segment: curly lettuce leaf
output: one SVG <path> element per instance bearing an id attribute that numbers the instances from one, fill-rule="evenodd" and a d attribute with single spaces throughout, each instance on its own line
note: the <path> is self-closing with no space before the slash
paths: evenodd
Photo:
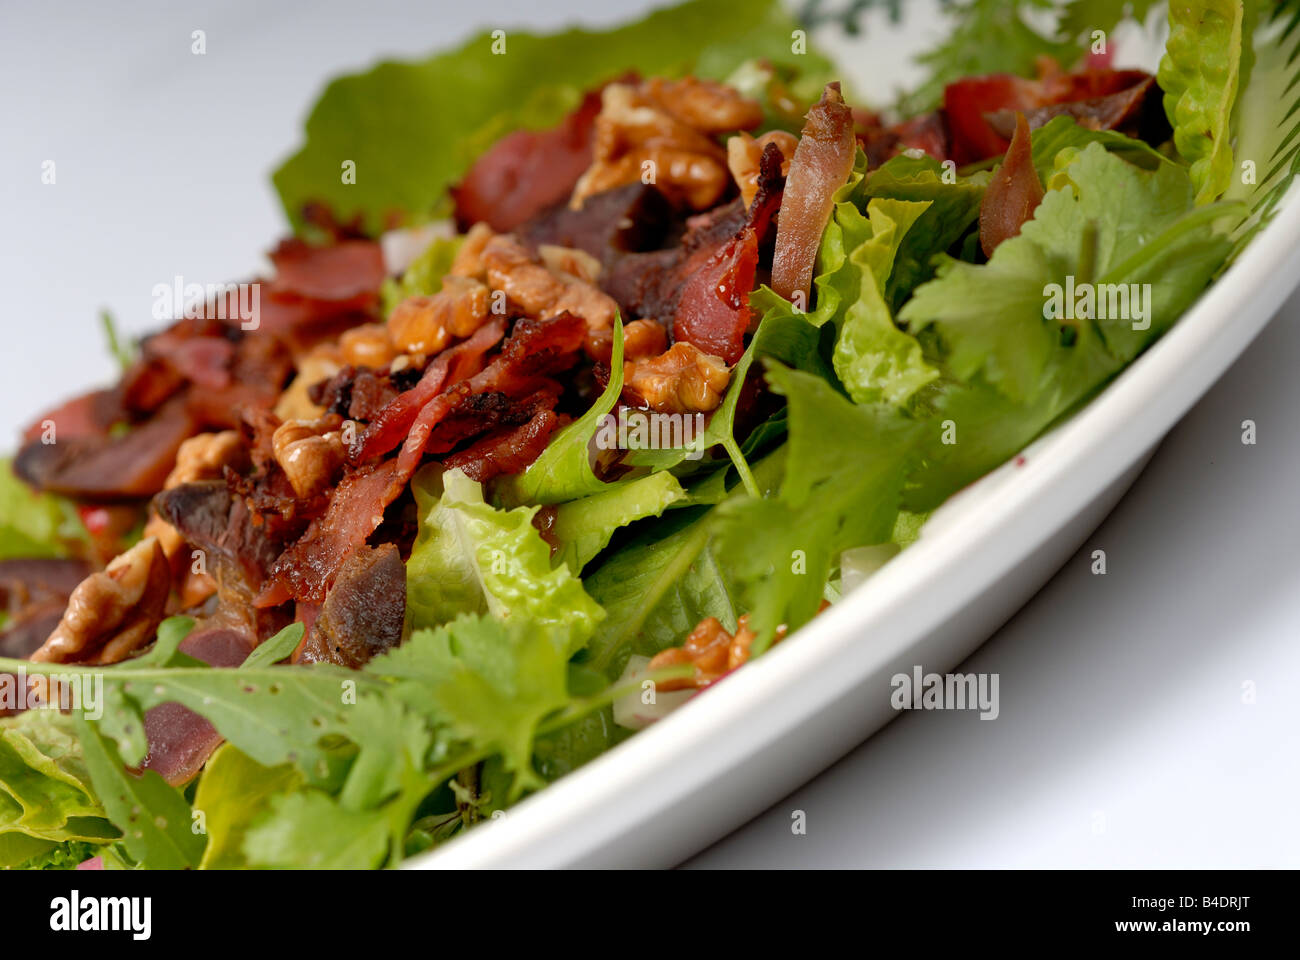
<path id="1" fill-rule="evenodd" d="M 917 287 L 934 275 L 933 256 L 949 249 L 971 230 L 978 219 L 980 207 L 989 178 L 987 170 L 968 176 L 958 176 L 927 155 L 918 157 L 900 154 L 873 171 L 850 196 L 859 210 L 866 208 L 871 199 L 904 201 L 928 204 L 911 228 L 903 234 L 884 288 L 885 298 L 890 309 L 896 312 Z"/>
<path id="2" fill-rule="evenodd" d="M 585 91 L 634 69 L 643 75 L 678 76 L 688 72 L 721 81 L 747 61 L 764 60 L 799 72 L 808 86 L 818 89 L 831 77 L 831 63 L 814 51 L 792 53 L 791 33 L 797 27 L 778 0 L 695 0 L 653 13 L 638 22 L 605 31 L 574 29 L 546 36 L 508 29 L 500 39 L 485 32 L 455 50 L 418 62 L 385 62 L 368 72 L 334 79 L 322 94 L 306 120 L 306 143 L 276 171 L 272 180 L 294 228 L 303 229 L 302 209 L 308 202 L 324 202 L 344 223 L 359 216 L 368 232 L 380 233 L 395 212 L 419 219 L 444 206 L 448 187 L 459 180 L 479 153 L 511 129 L 551 127 L 577 105 Z M 343 165 L 354 163 L 355 182 L 344 182 Z"/>
<path id="3" fill-rule="evenodd" d="M 72 842 L 99 844 L 111 842 L 120 834 L 109 822 L 93 788 L 90 773 L 70 717 L 55 710 L 34 709 L 0 720 L 0 865 L 13 866 L 47 854 L 58 846 Z"/>
<path id="4" fill-rule="evenodd" d="M 916 339 L 896 326 L 885 296 L 887 278 L 892 274 L 896 256 L 906 236 L 931 205 L 929 201 L 872 199 L 866 205 L 870 236 L 855 248 L 847 259 L 853 269 L 838 272 L 845 307 L 833 356 L 834 370 L 855 403 L 884 402 L 901 406 L 919 389 L 938 376 L 938 371 L 928 364 Z M 846 204 L 847 209 L 835 216 L 861 217 L 854 206 Z"/>
<path id="5" fill-rule="evenodd" d="M 420 529 L 407 566 L 408 612 L 414 629 L 439 626 L 463 614 L 488 612 L 503 620 L 526 619 L 551 628 L 565 635 L 564 646 L 570 654 L 585 643 L 604 614 L 585 592 L 581 582 L 567 565 L 553 566 L 550 550 L 532 521 L 539 507 L 519 507 L 512 510 L 499 510 L 484 502 L 481 485 L 456 470 L 443 473 L 434 465 L 421 471 L 413 480 L 420 517 Z"/>
<path id="6" fill-rule="evenodd" d="M 1246 34 L 1248 0 L 1178 0 L 1170 4 L 1170 33 L 1157 75 L 1164 96 L 1164 104 L 1178 152 L 1190 163 L 1190 172 L 1197 204 L 1209 203 L 1225 193 L 1234 174 L 1230 127 L 1243 67 L 1243 38 Z"/>
<path id="7" fill-rule="evenodd" d="M 1235 170 L 1223 199 L 1246 201 L 1250 207 L 1250 215 L 1235 236 L 1234 256 L 1271 217 L 1277 205 L 1300 172 L 1300 0 L 1286 0 L 1272 5 L 1271 15 L 1262 6 L 1256 19 L 1249 16 L 1256 9 L 1253 3 L 1247 9 L 1247 26 L 1257 19 L 1257 25 L 1250 30 L 1249 62 L 1243 71 L 1233 118 Z"/>
<path id="8" fill-rule="evenodd" d="M 263 766 L 230 744 L 223 744 L 205 764 L 194 798 L 194 810 L 203 814 L 208 842 L 199 865 L 200 869 L 238 869 L 248 865 L 242 849 L 250 824 L 268 809 L 272 796 L 297 790 L 302 784 L 302 775 L 289 764 L 272 767 Z"/>

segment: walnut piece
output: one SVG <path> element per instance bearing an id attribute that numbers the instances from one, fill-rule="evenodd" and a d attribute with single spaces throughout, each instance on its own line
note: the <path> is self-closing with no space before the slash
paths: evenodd
<path id="1" fill-rule="evenodd" d="M 183 441 L 178 450 L 175 465 L 164 482 L 164 489 L 169 490 L 186 483 L 223 478 L 224 467 L 236 468 L 246 462 L 247 454 L 238 430 L 228 430 L 219 432 L 199 434 Z M 174 526 L 151 511 L 142 534 L 157 540 L 167 557 L 175 557 L 184 545 L 184 540 Z"/>
<path id="2" fill-rule="evenodd" d="M 359 367 L 378 369 L 390 363 L 398 355 L 386 324 L 370 323 L 351 328 L 343 332 L 339 338 L 339 352 L 344 363 Z"/>
<path id="3" fill-rule="evenodd" d="M 164 616 L 171 582 L 171 569 L 157 539 L 147 537 L 109 563 L 105 570 L 87 577 L 72 593 L 62 619 L 40 648 L 31 655 L 31 661 L 53 663 L 80 662 L 94 664 L 116 663 L 150 640 Z"/>
<path id="4" fill-rule="evenodd" d="M 716 618 L 710 617 L 700 622 L 689 635 L 682 646 L 665 649 L 651 659 L 646 669 L 652 670 L 685 664 L 694 665 L 693 676 L 667 679 L 657 683 L 657 688 L 664 692 L 686 689 L 702 689 L 715 682 L 748 661 L 755 634 L 749 627 L 749 614 L 739 617 L 737 630 L 733 637 Z M 786 627 L 782 625 L 777 628 L 773 642 L 778 642 L 786 636 Z"/>
<path id="5" fill-rule="evenodd" d="M 583 252 L 550 246 L 542 256 L 561 269 L 553 268 L 537 260 L 511 235 L 496 235 L 485 244 L 482 255 L 488 283 L 493 289 L 504 291 L 508 301 L 529 317 L 547 319 L 567 311 L 585 320 L 589 330 L 611 329 L 618 310 L 618 303 L 583 276 L 592 271 L 594 260 Z M 599 274 L 599 264 L 594 264 L 595 273 Z"/>
<path id="6" fill-rule="evenodd" d="M 342 368 L 342 356 L 335 344 L 321 344 L 297 359 L 297 375 L 279 397 L 274 412 L 282 420 L 298 419 L 309 420 L 325 414 L 324 408 L 312 402 L 308 393 L 311 387 L 332 377 Z"/>
<path id="7" fill-rule="evenodd" d="M 655 79 L 639 84 L 616 83 L 607 85 L 602 92 L 602 105 L 594 127 L 593 162 L 575 186 L 570 205 L 579 210 L 587 197 L 638 180 L 656 185 L 663 193 L 694 210 L 710 209 L 722 198 L 731 182 L 724 152 L 713 137 L 724 132 L 753 128 L 763 120 L 760 106 L 727 86 L 689 77 L 676 81 Z"/>
<path id="8" fill-rule="evenodd" d="M 751 206 L 757 193 L 761 157 L 768 143 L 775 143 L 783 158 L 781 168 L 783 176 L 788 173 L 798 140 L 793 134 L 779 130 L 772 130 L 756 138 L 743 131 L 727 140 L 727 162 L 730 172 L 740 189 L 742 200 L 747 208 Z"/>
<path id="9" fill-rule="evenodd" d="M 434 295 L 409 297 L 397 305 L 388 319 L 387 332 L 397 349 L 406 353 L 432 355 L 446 348 L 454 338 L 467 337 L 481 327 L 488 319 L 490 294 L 488 288 L 478 280 L 449 273 L 443 280 L 442 288 Z"/>
<path id="10" fill-rule="evenodd" d="M 704 353 L 692 344 L 681 341 L 660 355 L 626 361 L 624 365 L 625 385 L 653 410 L 666 413 L 700 413 L 712 411 L 718 407 L 730 381 L 730 370 L 720 358 Z"/>
<path id="11" fill-rule="evenodd" d="M 311 421 L 289 420 L 277 427 L 272 436 L 272 447 L 275 458 L 289 480 L 297 496 L 304 499 L 320 493 L 335 481 L 345 459 L 345 451 L 340 432 L 341 419 L 336 413 Z"/>

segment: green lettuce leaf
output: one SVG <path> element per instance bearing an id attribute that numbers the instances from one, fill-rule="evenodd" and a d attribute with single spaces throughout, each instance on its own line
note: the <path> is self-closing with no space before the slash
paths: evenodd
<path id="1" fill-rule="evenodd" d="M 625 484 L 616 485 L 612 489 L 562 504 L 557 508 L 551 534 L 560 544 L 555 560 L 565 563 L 574 574 L 580 574 L 584 567 L 603 550 L 618 529 L 641 519 L 660 516 L 664 510 L 687 497 L 676 477 L 664 470 Z"/>
<path id="2" fill-rule="evenodd" d="M 1235 236 L 1234 256 L 1271 217 L 1281 199 L 1300 172 L 1300 0 L 1288 0 L 1270 5 L 1249 3 L 1246 20 L 1251 43 L 1243 52 L 1243 69 L 1233 116 L 1235 168 L 1223 198 L 1249 203 L 1251 213 Z"/>
<path id="3" fill-rule="evenodd" d="M 916 339 L 896 326 L 885 298 L 886 280 L 892 273 L 896 256 L 905 237 L 932 204 L 926 202 L 871 198 L 866 207 L 870 233 L 847 257 L 852 269 L 839 272 L 844 309 L 833 357 L 835 372 L 855 403 L 883 402 L 901 406 L 919 389 L 938 376 L 938 371 L 928 364 Z M 861 216 L 852 205 L 845 204 L 844 216 Z"/>
<path id="4" fill-rule="evenodd" d="M 604 31 L 576 29 L 544 36 L 508 29 L 500 39 L 484 32 L 458 49 L 415 63 L 385 62 L 366 73 L 336 78 L 325 90 L 307 118 L 305 145 L 276 171 L 273 179 L 283 206 L 297 229 L 304 227 L 301 212 L 308 202 L 323 202 L 344 222 L 360 215 L 370 233 L 382 231 L 395 211 L 419 219 L 444 206 L 447 188 L 460 179 L 474 159 L 496 139 L 516 128 L 546 128 L 576 107 L 585 91 L 635 69 L 645 76 L 678 76 L 687 72 L 721 81 L 747 61 L 763 60 L 796 70 L 816 90 L 831 77 L 831 64 L 815 52 L 793 53 L 791 35 L 796 26 L 778 0 L 694 0 L 653 13 L 636 23 Z M 344 163 L 354 163 L 355 183 L 344 182 Z M 493 53 L 497 38 L 504 43 L 504 53 Z"/>
<path id="5" fill-rule="evenodd" d="M 568 705 L 568 655 L 552 630 L 535 621 L 514 617 L 506 622 L 490 617 L 467 614 L 433 630 L 418 630 L 408 642 L 369 663 L 366 672 L 392 680 L 389 693 L 449 728 L 454 739 L 479 756 L 500 755 L 506 770 L 514 775 L 511 798 L 544 783 L 532 767 L 533 742 L 543 719 Z"/>
<path id="6" fill-rule="evenodd" d="M 1094 142 L 1078 153 L 1065 169 L 1067 184 L 1049 191 L 1020 235 L 1001 244 L 987 264 L 977 265 L 946 259 L 936 279 L 920 287 L 899 315 L 918 336 L 931 328 L 940 338 L 946 367 L 963 382 L 978 375 L 1014 402 L 1030 402 L 1057 380 L 1043 377 L 1051 362 L 1069 357 L 1080 327 L 1094 326 L 1115 360 L 1126 362 L 1170 326 L 1199 294 L 1228 253 L 1230 243 L 1214 226 L 1217 221 L 1236 222 L 1241 211 L 1225 205 L 1192 212 L 1192 187 L 1185 170 L 1169 164 L 1150 171 L 1138 169 Z M 1131 303 L 1124 316 L 1097 317 L 1079 322 L 1046 318 L 1050 284 L 1066 289 L 1067 277 L 1077 284 L 1151 285 L 1143 318 Z M 1056 367 L 1056 373 L 1096 383 L 1093 356 L 1074 350 L 1080 364 Z"/>
<path id="7" fill-rule="evenodd" d="M 399 303 L 411 296 L 428 296 L 441 291 L 444 276 L 449 272 L 464 239 L 458 236 L 449 238 L 435 238 L 421 255 L 411 263 L 398 279 L 386 277 L 381 288 L 382 313 L 387 317 Z"/>
<path id="8" fill-rule="evenodd" d="M 1170 4 L 1170 33 L 1158 73 L 1158 81 L 1164 93 L 1164 103 L 1178 151 L 1191 165 L 1191 176 L 1198 205 L 1212 202 L 1226 191 L 1233 176 L 1233 156 L 1230 138 L 1230 125 L 1243 65 L 1243 39 L 1247 34 L 1247 0 L 1179 0 Z"/>
<path id="9" fill-rule="evenodd" d="M 13 474 L 11 459 L 0 459 L 0 560 L 15 558 L 67 556 L 72 545 L 86 540 L 87 534 L 77 514 L 75 505 L 67 499 L 46 493 L 36 494 Z"/>
<path id="10" fill-rule="evenodd" d="M 289 764 L 269 768 L 263 766 L 230 744 L 223 744 L 205 764 L 194 798 L 194 811 L 203 815 L 208 841 L 199 865 L 201 869 L 236 869 L 248 866 L 242 848 L 250 824 L 268 809 L 272 796 L 297 790 L 302 784 L 302 775 Z"/>
<path id="11" fill-rule="evenodd" d="M 114 840 L 119 833 L 109 822 L 92 786 L 91 777 L 70 716 L 48 709 L 34 709 L 0 720 L 0 866 L 14 866 L 33 858 L 46 855 L 56 847 L 71 842 L 102 844 Z"/>
<path id="12" fill-rule="evenodd" d="M 780 624 L 794 631 L 817 614 L 828 577 L 844 548 L 887 542 L 892 535 L 918 431 L 917 424 L 884 404 L 854 405 L 822 379 L 769 362 L 766 375 L 773 390 L 787 397 L 790 421 L 789 439 L 779 497 L 732 497 L 717 506 L 719 528 L 715 550 L 722 557 L 740 609 L 749 613 L 756 636 L 753 651 L 764 651 Z"/>
<path id="13" fill-rule="evenodd" d="M 422 469 L 413 481 L 420 517 L 420 529 L 407 566 L 408 612 L 414 629 L 443 625 L 462 614 L 488 612 L 503 620 L 526 619 L 553 628 L 567 636 L 564 645 L 570 655 L 587 641 L 603 613 L 584 591 L 581 583 L 567 565 L 553 566 L 549 547 L 532 521 L 539 507 L 499 510 L 484 502 L 481 486 L 458 470 L 439 474 L 439 466 Z"/>

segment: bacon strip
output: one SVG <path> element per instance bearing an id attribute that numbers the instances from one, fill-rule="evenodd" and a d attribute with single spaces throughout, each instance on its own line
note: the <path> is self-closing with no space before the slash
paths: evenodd
<path id="1" fill-rule="evenodd" d="M 1015 132 L 1002 164 L 997 169 L 982 199 L 979 222 L 979 239 L 985 255 L 991 257 L 996 247 L 1006 240 L 1019 234 L 1024 223 L 1031 219 L 1045 192 L 1033 164 L 1029 126 L 1024 114 L 1017 114 Z"/>
<path id="2" fill-rule="evenodd" d="M 500 430 L 488 435 L 461 451 L 444 459 L 443 466 L 447 469 L 460 468 L 473 480 L 483 483 L 499 475 L 519 473 L 534 462 L 545 448 L 552 434 L 560 424 L 560 418 L 551 409 L 541 409 L 526 423 L 513 429 Z"/>
<path id="3" fill-rule="evenodd" d="M 744 350 L 744 336 L 754 316 L 747 300 L 756 280 L 760 246 L 782 201 L 781 154 L 777 145 L 769 143 L 761 156 L 758 192 L 739 230 L 700 265 L 696 256 L 687 258 L 681 266 L 693 266 L 684 282 L 675 311 L 673 332 L 674 340 L 689 343 L 731 365 L 739 360 Z"/>
<path id="4" fill-rule="evenodd" d="M 797 293 L 803 295 L 803 305 L 807 307 L 815 260 L 823 232 L 831 215 L 834 192 L 847 181 L 853 168 L 856 145 L 852 113 L 843 100 L 838 82 L 826 85 L 821 99 L 809 112 L 790 166 L 781 208 L 772 271 L 772 290 L 792 301 Z"/>
<path id="5" fill-rule="evenodd" d="M 472 376 L 481 369 L 483 355 L 502 339 L 505 329 L 505 318 L 496 318 L 482 327 L 466 340 L 443 351 L 432 361 L 415 387 L 400 394 L 378 414 L 358 438 L 350 457 L 354 463 L 360 463 L 388 452 L 398 445 L 410 431 L 421 410 L 447 386 Z"/>

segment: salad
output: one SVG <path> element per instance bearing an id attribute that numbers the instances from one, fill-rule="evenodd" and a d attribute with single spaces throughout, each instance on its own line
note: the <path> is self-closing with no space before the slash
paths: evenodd
<path id="1" fill-rule="evenodd" d="M 122 376 L 37 418 L 0 471 L 0 865 L 30 868 L 372 868 L 396 865 L 492 818 L 721 682 L 743 683 L 746 664 L 782 643 L 918 537 L 930 512 L 1091 399 L 1179 319 L 1267 221 L 1297 171 L 1296 92 L 1300 3 L 1254 0 L 949 2 L 947 40 L 921 57 L 929 79 L 886 108 L 890 77 L 856 90 L 816 47 L 816 37 L 857 24 L 812 2 L 796 18 L 775 0 L 691 0 L 621 28 L 540 36 L 497 30 L 419 63 L 389 63 L 331 82 L 309 116 L 304 145 L 273 174 L 293 232 L 272 250 L 268 276 L 196 289 L 159 290 L 173 319 L 135 345 L 105 325 Z M 1108 36 L 1123 25 L 1168 33 L 1157 73 L 1116 67 Z"/>

